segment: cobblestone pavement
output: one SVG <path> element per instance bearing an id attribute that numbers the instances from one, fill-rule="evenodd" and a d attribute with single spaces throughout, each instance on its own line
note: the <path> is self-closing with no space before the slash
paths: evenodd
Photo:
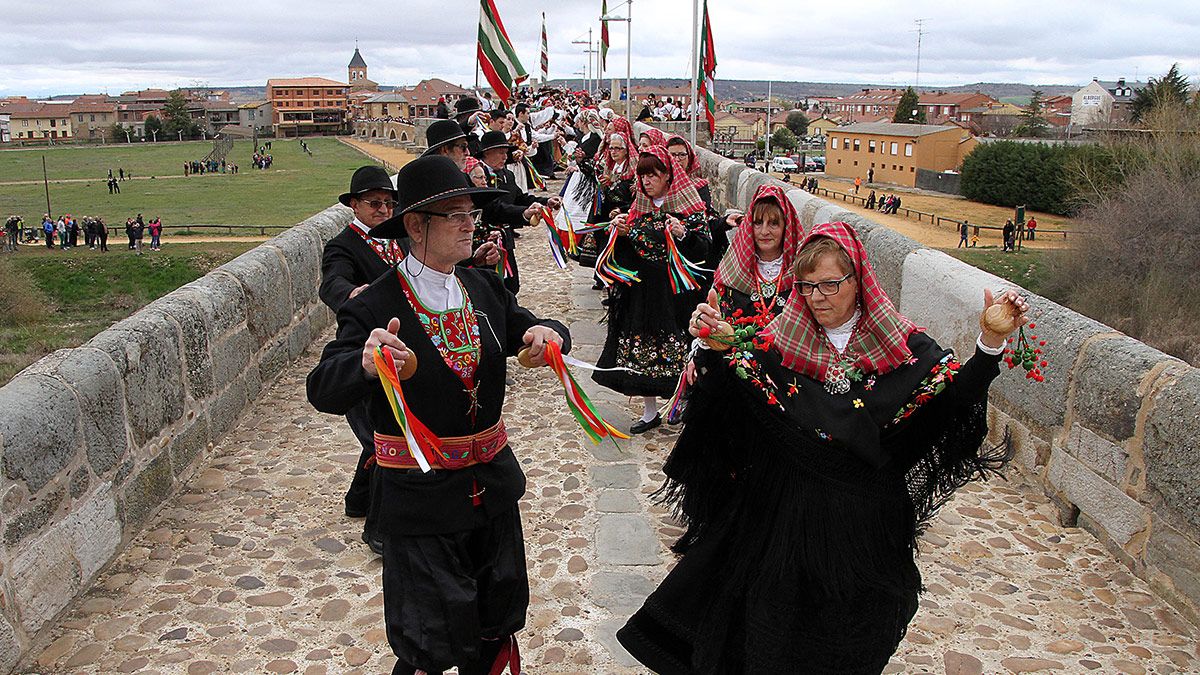
<path id="1" fill-rule="evenodd" d="M 343 419 L 314 412 L 305 401 L 303 381 L 323 345 L 315 344 L 264 396 L 236 428 L 202 460 L 186 490 L 169 502 L 62 621 L 48 643 L 20 672 L 91 673 L 389 673 L 393 661 L 382 628 L 380 563 L 359 540 L 362 523 L 342 515 L 342 498 L 358 451 Z M 928 589 L 906 640 L 886 672 L 992 673 L 1027 672 L 1167 673 L 1200 671 L 1195 629 L 1151 593 L 1085 531 L 1057 526 L 1050 503 L 1012 471 L 1009 480 L 969 486 L 956 495 L 926 536 L 920 563 Z M 659 470 L 676 434 L 665 426 L 627 443 L 591 446 L 563 408 L 561 390 L 548 370 L 514 368 L 506 412 L 512 445 L 530 480 L 522 503 L 532 595 L 527 628 L 520 636 L 527 673 L 644 673 L 616 644 L 613 633 L 669 569 L 672 559 L 665 546 L 681 531 L 649 497 L 664 477 Z M 523 282 L 521 301 L 542 315 L 568 319 L 581 359 L 596 359 L 603 341 L 602 312 L 587 270 L 553 268 L 540 232 L 528 230 L 518 243 Z M 585 373 L 576 375 L 615 425 L 628 425 L 640 406 L 590 385 Z"/>

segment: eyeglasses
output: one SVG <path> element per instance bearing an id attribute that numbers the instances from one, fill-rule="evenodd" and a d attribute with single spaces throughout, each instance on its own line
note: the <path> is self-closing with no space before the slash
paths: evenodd
<path id="1" fill-rule="evenodd" d="M 450 146 L 451 149 L 465 152 L 469 149 L 469 145 L 466 141 L 455 143 Z"/>
<path id="2" fill-rule="evenodd" d="M 385 207 L 387 210 L 391 210 L 396 206 L 398 202 L 394 200 L 360 200 L 361 203 L 365 204 L 372 209 L 377 210 Z"/>
<path id="3" fill-rule="evenodd" d="M 673 153 L 668 153 L 671 157 L 677 160 L 686 161 L 688 158 L 688 153 L 682 152 L 677 153 L 671 152 Z"/>
<path id="4" fill-rule="evenodd" d="M 477 209 L 467 212 L 460 212 L 446 213 L 418 210 L 412 212 L 430 216 L 435 216 L 447 219 L 453 224 L 462 226 L 469 224 L 478 224 L 481 218 L 482 213 L 482 209 Z"/>
<path id="5" fill-rule="evenodd" d="M 849 273 L 839 279 L 833 280 L 827 280 L 814 283 L 802 281 L 796 281 L 796 289 L 799 294 L 806 297 L 813 295 L 814 291 L 818 291 L 824 296 L 829 296 L 837 294 L 840 289 L 840 284 L 850 279 L 853 273 Z"/>

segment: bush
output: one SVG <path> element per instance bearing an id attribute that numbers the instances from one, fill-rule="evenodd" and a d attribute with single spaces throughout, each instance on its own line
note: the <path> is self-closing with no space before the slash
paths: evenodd
<path id="1" fill-rule="evenodd" d="M 0 325 L 19 326 L 40 322 L 52 310 L 45 295 L 36 284 L 33 276 L 25 270 L 20 268 L 10 260 L 0 260 L 0 289 L 4 289 L 0 296 Z"/>
<path id="2" fill-rule="evenodd" d="M 1068 165 L 1091 153 L 1103 152 L 1096 148 L 1004 141 L 989 143 L 982 143 L 964 158 L 961 173 L 961 189 L 964 196 L 974 201 L 1010 207 L 1024 204 L 1028 209 L 1062 215 L 1071 215 L 1079 204 L 1074 198 L 1075 191 L 1068 177 Z"/>

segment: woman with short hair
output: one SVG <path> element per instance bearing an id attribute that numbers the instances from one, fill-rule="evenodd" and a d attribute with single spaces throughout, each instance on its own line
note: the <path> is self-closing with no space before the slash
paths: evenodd
<path id="1" fill-rule="evenodd" d="M 995 298 L 986 290 L 974 356 L 963 364 L 895 309 L 881 288 L 854 229 L 842 222 L 814 227 L 796 254 L 794 288 L 782 310 L 764 329 L 732 335 L 718 309 L 701 303 L 693 314 L 693 334 L 719 336 L 718 348 L 697 354 L 699 373 L 662 494 L 688 526 L 677 566 L 617 635 L 627 650 L 656 673 L 878 673 L 887 665 L 916 610 L 922 580 L 914 561 L 917 539 L 938 509 L 962 484 L 994 474 L 1011 458 L 1009 447 L 985 448 L 988 387 L 997 374 L 1006 338 L 1026 321 L 1027 304 L 1010 290 Z"/>

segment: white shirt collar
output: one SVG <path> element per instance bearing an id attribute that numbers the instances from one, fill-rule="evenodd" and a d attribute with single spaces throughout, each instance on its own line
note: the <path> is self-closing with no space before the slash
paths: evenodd
<path id="1" fill-rule="evenodd" d="M 773 261 L 763 261 L 755 255 L 758 272 L 763 279 L 770 280 L 778 276 L 782 268 L 783 260 L 783 256 L 781 255 Z"/>
<path id="2" fill-rule="evenodd" d="M 825 329 L 826 334 L 831 343 L 835 346 L 839 353 L 844 352 L 856 326 L 861 317 L 861 308 L 856 306 L 853 314 L 849 320 L 843 324 L 837 327 Z"/>
<path id="3" fill-rule="evenodd" d="M 462 291 L 453 272 L 446 274 L 426 266 L 418 259 L 418 255 L 414 252 L 404 258 L 399 267 L 420 301 L 430 310 L 441 312 L 462 307 L 464 303 Z"/>

